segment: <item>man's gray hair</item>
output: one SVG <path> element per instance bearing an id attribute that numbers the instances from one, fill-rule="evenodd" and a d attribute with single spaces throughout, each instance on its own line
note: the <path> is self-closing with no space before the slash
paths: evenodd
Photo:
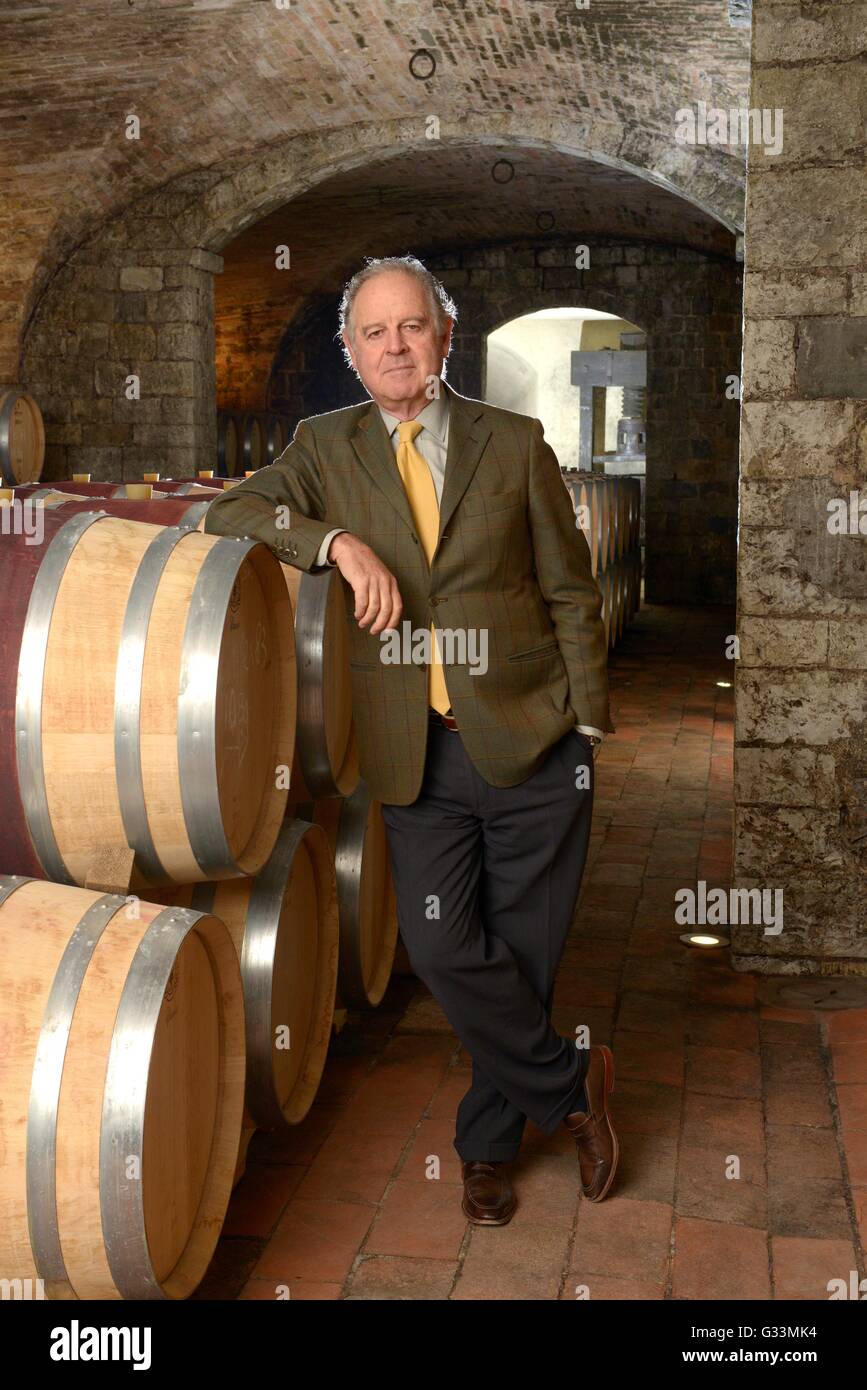
<path id="1" fill-rule="evenodd" d="M 437 332 L 441 333 L 444 329 L 446 316 L 457 319 L 457 307 L 440 281 L 413 255 L 368 258 L 364 267 L 353 275 L 345 285 L 339 308 L 339 326 L 337 336 L 342 338 L 344 329 L 352 341 L 354 332 L 353 315 L 354 301 L 362 285 L 378 275 L 386 272 L 401 271 L 414 276 L 424 287 Z M 344 352 L 347 362 L 352 363 L 344 344 Z"/>

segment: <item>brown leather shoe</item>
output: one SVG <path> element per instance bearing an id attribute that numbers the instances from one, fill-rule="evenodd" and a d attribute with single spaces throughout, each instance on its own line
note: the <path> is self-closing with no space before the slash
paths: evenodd
<path id="1" fill-rule="evenodd" d="M 601 1201 L 610 1189 L 618 1163 L 619 1147 L 607 1105 L 608 1094 L 614 1090 L 614 1059 L 610 1049 L 603 1045 L 594 1045 L 589 1048 L 589 1066 L 584 1088 L 588 1107 L 588 1112 L 576 1111 L 566 1116 L 564 1123 L 575 1140 L 578 1152 L 582 1191 L 585 1198 L 592 1201 Z"/>
<path id="2" fill-rule="evenodd" d="M 463 1161 L 462 1166 L 463 1188 L 462 1209 L 469 1221 L 477 1225 L 504 1225 L 512 1218 L 517 1206 L 517 1201 L 506 1171 L 506 1163 L 498 1161 Z"/>

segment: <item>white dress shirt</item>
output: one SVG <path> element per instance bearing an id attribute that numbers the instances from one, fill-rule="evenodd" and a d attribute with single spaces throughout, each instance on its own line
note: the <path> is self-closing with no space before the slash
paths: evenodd
<path id="1" fill-rule="evenodd" d="M 443 392 L 432 400 L 414 418 L 424 426 L 413 442 L 416 448 L 428 464 L 435 487 L 438 506 L 441 505 L 445 475 L 449 430 L 449 406 L 447 394 Z M 399 419 L 378 406 L 388 434 L 396 457 L 400 442 L 398 430 Z M 347 528 L 334 528 L 324 538 L 317 555 L 316 565 L 333 566 L 334 562 L 327 558 L 328 550 L 333 538 Z M 590 726 L 576 725 L 578 731 L 597 737 L 601 743 L 604 736 L 603 731 Z"/>

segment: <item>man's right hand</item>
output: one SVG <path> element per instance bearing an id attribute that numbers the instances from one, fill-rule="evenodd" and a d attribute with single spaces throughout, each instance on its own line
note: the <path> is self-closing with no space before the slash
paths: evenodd
<path id="1" fill-rule="evenodd" d="M 370 634 L 376 635 L 388 628 L 396 628 L 402 613 L 402 602 L 396 579 L 370 547 L 349 532 L 340 532 L 332 541 L 328 550 L 328 559 L 334 563 L 352 588 L 355 596 L 354 616 L 362 629 L 370 625 Z"/>

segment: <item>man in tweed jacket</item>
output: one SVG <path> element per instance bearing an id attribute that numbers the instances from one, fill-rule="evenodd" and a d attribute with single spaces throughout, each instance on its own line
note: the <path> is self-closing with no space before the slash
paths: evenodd
<path id="1" fill-rule="evenodd" d="M 262 539 L 280 559 L 308 572 L 336 564 L 345 582 L 353 704 L 362 776 L 384 809 L 401 932 L 415 972 L 428 984 L 473 1059 L 473 1083 L 458 1109 L 455 1147 L 463 1161 L 464 1211 L 476 1224 L 504 1224 L 516 1208 L 506 1165 L 517 1156 L 527 1116 L 549 1135 L 563 1122 L 575 1137 L 584 1196 L 599 1201 L 610 1188 L 619 1155 L 606 1101 L 614 1080 L 609 1048 L 574 1044 L 558 1036 L 548 1018 L 555 976 L 573 914 L 590 839 L 595 755 L 604 732 L 613 732 L 608 703 L 607 648 L 589 550 L 540 421 L 463 397 L 442 380 L 457 311 L 442 285 L 412 256 L 371 261 L 348 284 L 340 307 L 343 350 L 373 400 L 299 422 L 294 438 L 277 462 L 228 492 L 209 509 L 206 532 Z M 431 708 L 428 666 L 409 655 L 393 661 L 396 632 L 421 636 L 439 629 L 447 698 Z M 410 448 L 414 467 L 430 470 L 440 514 L 431 563 L 421 540 L 422 520 L 404 482 Z M 446 633 L 470 636 L 446 646 Z"/>

